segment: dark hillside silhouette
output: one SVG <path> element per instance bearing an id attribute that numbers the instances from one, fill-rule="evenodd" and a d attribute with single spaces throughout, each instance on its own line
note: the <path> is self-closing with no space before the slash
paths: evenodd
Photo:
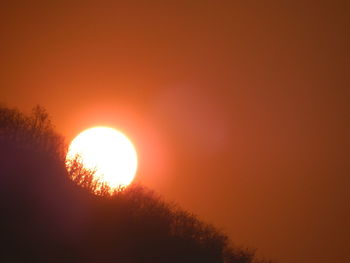
<path id="1" fill-rule="evenodd" d="M 92 180 L 93 172 L 84 170 L 77 162 L 69 164 L 68 171 L 65 162 L 66 146 L 63 138 L 55 132 L 46 111 L 40 107 L 35 107 L 31 115 L 27 116 L 14 109 L 0 107 L 0 206 L 1 216 L 0 220 L 1 242 L 0 262 L 161 262 L 256 263 L 265 261 L 256 259 L 253 252 L 231 246 L 227 237 L 211 225 L 203 223 L 190 213 L 180 209 L 177 205 L 165 202 L 153 192 L 141 186 L 132 186 L 109 195 L 109 189 L 104 186 L 96 194 L 92 194 L 98 187 Z"/>

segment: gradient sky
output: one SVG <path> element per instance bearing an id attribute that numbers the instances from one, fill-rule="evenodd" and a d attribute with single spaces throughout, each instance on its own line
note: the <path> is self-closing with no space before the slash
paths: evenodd
<path id="1" fill-rule="evenodd" d="M 0 10 L 0 100 L 3 104 L 29 112 L 32 105 L 41 104 L 49 111 L 58 131 L 71 140 L 79 131 L 94 125 L 110 125 L 123 131 L 133 140 L 139 152 L 140 166 L 136 180 L 162 194 L 166 200 L 172 200 L 227 232 L 234 243 L 259 249 L 257 254 L 286 263 L 335 262 L 350 262 L 350 138 L 350 112 L 349 53 L 350 41 L 349 4 L 343 1 L 204 1 L 46 1 L 2 2 Z"/>

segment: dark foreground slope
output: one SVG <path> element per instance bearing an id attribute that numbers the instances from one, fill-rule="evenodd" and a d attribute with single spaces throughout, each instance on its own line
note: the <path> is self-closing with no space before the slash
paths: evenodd
<path id="1" fill-rule="evenodd" d="M 65 162 L 66 149 L 63 138 L 56 134 L 45 111 L 37 106 L 31 116 L 26 116 L 15 110 L 2 107 L 0 111 L 0 236 L 0 262 L 156 262 L 221 262 L 240 263 L 263 262 L 254 258 L 253 253 L 230 246 L 227 237 L 211 226 L 201 222 L 196 217 L 172 204 L 165 203 L 152 192 L 139 186 L 134 186 L 110 196 L 101 193 L 97 195 L 91 194 L 91 184 L 88 171 L 85 178 L 82 170 L 71 171 L 77 178 L 74 183 L 69 177 Z M 79 177 L 76 172 L 82 172 Z M 85 187 L 77 186 L 82 183 Z"/>

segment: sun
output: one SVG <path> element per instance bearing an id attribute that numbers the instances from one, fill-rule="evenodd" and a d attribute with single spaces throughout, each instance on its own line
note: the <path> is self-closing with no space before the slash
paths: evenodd
<path id="1" fill-rule="evenodd" d="M 67 160 L 72 160 L 78 156 L 85 169 L 91 170 L 95 170 L 94 179 L 100 183 L 106 183 L 112 190 L 121 187 L 126 187 L 132 182 L 136 174 L 138 162 L 135 148 L 127 136 L 113 128 L 100 126 L 87 129 L 76 136 L 70 144 L 67 155 Z"/>

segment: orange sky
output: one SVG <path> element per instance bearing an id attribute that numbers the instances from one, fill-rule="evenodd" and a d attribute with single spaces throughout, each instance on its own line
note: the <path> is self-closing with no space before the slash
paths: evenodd
<path id="1" fill-rule="evenodd" d="M 350 133 L 349 45 L 349 9 L 339 1 L 320 2 L 306 1 L 264 1 L 233 3 L 234 1 L 137 1 L 121 4 L 116 1 L 26 1 L 22 3 L 2 3 L 0 14 L 0 101 L 6 105 L 18 107 L 26 112 L 37 103 L 47 108 L 58 130 L 70 140 L 81 130 L 94 125 L 111 125 L 126 133 L 134 142 L 139 151 L 140 165 L 136 180 L 153 189 L 227 232 L 235 243 L 258 248 L 258 254 L 286 263 L 333 262 L 349 262 L 350 227 L 349 196 Z"/>

